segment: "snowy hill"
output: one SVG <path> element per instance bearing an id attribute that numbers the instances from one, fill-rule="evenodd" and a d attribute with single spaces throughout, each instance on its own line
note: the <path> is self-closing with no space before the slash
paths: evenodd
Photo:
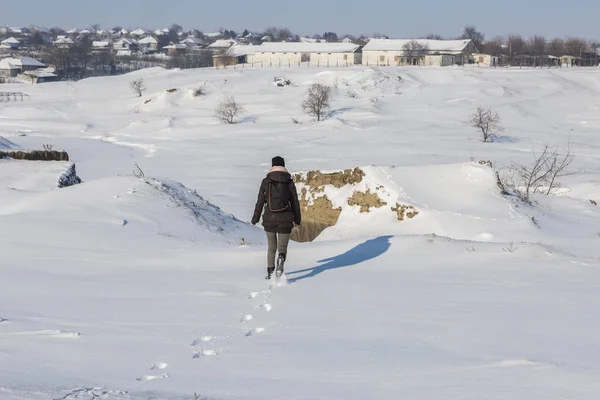
<path id="1" fill-rule="evenodd" d="M 195 393 L 211 399 L 459 399 L 594 400 L 599 397 L 598 284 L 600 280 L 600 183 L 599 107 L 600 73 L 596 69 L 378 68 L 355 67 L 335 69 L 166 70 L 155 68 L 120 76 L 26 86 L 29 100 L 0 107 L 0 149 L 40 149 L 46 144 L 68 151 L 69 161 L 0 160 L 0 241 L 4 255 L 0 267 L 0 400 L 77 399 L 193 399 Z M 286 263 L 287 286 L 264 281 L 266 250 L 263 229 L 249 225 L 259 186 L 275 155 L 283 156 L 298 185 L 310 242 L 291 242 Z M 500 191 L 495 173 L 514 164 L 529 166 L 545 142 L 565 149 L 569 141 L 575 158 L 560 187 L 549 195 L 534 193 L 530 205 Z M 333 87 L 332 107 L 322 123 L 302 113 L 301 102 L 314 81 Z M 465 123 L 478 106 L 491 107 L 501 115 L 504 132 L 491 143 L 482 143 L 478 131 Z M 214 110 L 226 96 L 232 96 L 245 107 L 240 124 L 220 124 Z M 65 188 L 57 183 L 75 164 L 82 182 Z M 130 82 L 143 77 L 147 89 L 140 98 L 130 88 Z M 136 162 L 144 173 L 144 178 L 131 175 Z M 6 84 L 6 90 L 24 91 L 24 85 Z M 279 77 L 291 85 L 276 86 Z"/>

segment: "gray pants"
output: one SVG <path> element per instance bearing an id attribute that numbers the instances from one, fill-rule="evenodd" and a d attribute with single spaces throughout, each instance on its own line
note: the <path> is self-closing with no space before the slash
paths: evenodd
<path id="1" fill-rule="evenodd" d="M 270 232 L 266 232 L 268 242 L 267 259 L 267 266 L 268 270 L 274 270 L 275 266 L 275 256 L 277 251 L 280 254 L 286 254 L 288 245 L 290 238 L 291 234 L 284 234 L 280 233 L 278 234 Z"/>

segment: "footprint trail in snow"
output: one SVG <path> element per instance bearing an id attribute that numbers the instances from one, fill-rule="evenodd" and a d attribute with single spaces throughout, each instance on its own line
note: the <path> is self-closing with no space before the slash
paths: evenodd
<path id="1" fill-rule="evenodd" d="M 220 355 L 237 342 L 229 340 L 227 342 L 228 347 L 215 349 L 212 345 L 215 341 L 219 341 L 226 338 L 234 338 L 236 336 L 226 335 L 215 336 L 211 335 L 198 336 L 189 346 L 193 348 L 192 359 L 209 358 Z M 273 310 L 273 306 L 270 301 L 272 292 L 276 289 L 287 285 L 287 279 L 284 274 L 283 276 L 270 282 L 268 288 L 258 291 L 250 292 L 248 296 L 249 300 L 259 300 L 260 304 L 254 305 L 254 309 L 265 314 L 269 313 Z M 261 325 L 247 328 L 243 328 L 241 333 L 237 337 L 241 339 L 254 336 L 265 332 L 266 328 Z M 171 377 L 169 373 L 165 373 L 160 375 L 143 375 L 135 380 L 143 382 L 159 379 L 163 379 Z M 248 313 L 242 313 L 239 323 L 246 326 L 256 319 L 254 314 Z M 151 371 L 164 370 L 168 368 L 169 364 L 165 362 L 154 362 L 150 368 Z M 265 296 L 261 301 L 258 296 Z"/>

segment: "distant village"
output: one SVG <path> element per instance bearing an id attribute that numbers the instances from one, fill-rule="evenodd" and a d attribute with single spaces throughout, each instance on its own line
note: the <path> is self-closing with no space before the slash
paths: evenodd
<path id="1" fill-rule="evenodd" d="M 41 83 L 62 80 L 75 80 L 88 77 L 121 74 L 148 67 L 185 68 L 331 67 L 345 67 L 358 65 L 385 67 L 389 66 L 442 67 L 454 66 L 551 68 L 599 66 L 600 44 L 579 38 L 561 38 L 547 39 L 540 36 L 524 39 L 519 34 L 485 40 L 485 35 L 470 25 L 456 38 L 446 38 L 433 34 L 423 38 L 393 38 L 383 35 L 362 36 L 338 35 L 332 32 L 307 37 L 296 35 L 286 28 L 271 28 L 259 33 L 246 30 L 241 33 L 224 29 L 213 33 L 204 33 L 196 29 L 186 30 L 174 23 L 170 28 L 151 30 L 139 28 L 130 30 L 118 27 L 108 30 L 95 26 L 85 29 L 63 30 L 59 28 L 46 29 L 35 27 L 0 27 L 0 83 L 20 82 Z"/>

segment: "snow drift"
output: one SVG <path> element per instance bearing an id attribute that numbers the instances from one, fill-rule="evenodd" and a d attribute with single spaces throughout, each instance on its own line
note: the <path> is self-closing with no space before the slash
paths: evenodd
<path id="1" fill-rule="evenodd" d="M 40 192 L 68 186 L 75 184 L 81 183 L 81 179 L 77 176 L 75 164 L 71 162 L 61 161 L 40 161 L 8 160 L 0 160 L 0 190 L 10 190 Z"/>
<path id="2" fill-rule="evenodd" d="M 104 234 L 116 240 L 143 240 L 156 241 L 156 235 L 165 238 L 176 238 L 193 242 L 238 245 L 245 243 L 262 243 L 264 239 L 261 231 L 237 219 L 204 199 L 194 191 L 177 182 L 166 180 L 128 176 L 99 179 L 82 184 L 72 163 L 60 162 L 0 161 L 2 195 L 0 199 L 5 223 L 14 220 L 20 228 L 11 237 L 15 240 L 28 238 L 32 245 L 40 245 L 46 236 L 45 230 L 60 225 L 63 238 L 74 241 L 81 235 L 93 237 Z"/>

